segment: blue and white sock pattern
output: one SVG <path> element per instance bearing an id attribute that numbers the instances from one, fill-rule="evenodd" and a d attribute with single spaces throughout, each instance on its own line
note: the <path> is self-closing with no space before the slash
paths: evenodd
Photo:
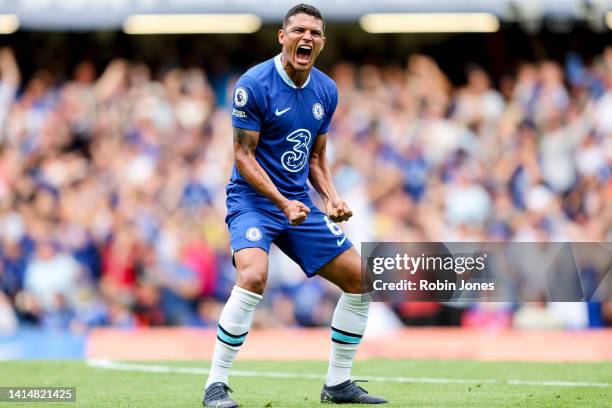
<path id="1" fill-rule="evenodd" d="M 332 330 L 331 337 L 333 342 L 341 344 L 359 344 L 362 338 L 362 335 L 357 334 L 338 329 L 332 326 L 331 328 Z"/>
<path id="2" fill-rule="evenodd" d="M 359 344 L 365 331 L 369 311 L 370 297 L 366 295 L 343 293 L 339 300 L 333 315 L 331 335 L 332 344 L 328 372 L 326 378 L 326 386 L 334 386 L 350 379 L 350 373 L 356 351 Z"/>
<path id="3" fill-rule="evenodd" d="M 220 316 L 217 334 L 217 339 L 213 355 L 209 376 L 204 387 L 206 388 L 215 382 L 220 382 L 228 384 L 228 377 L 231 366 L 241 346 L 244 342 L 250 329 L 253 313 L 262 296 L 234 285 L 234 287 L 231 294 Z"/>
<path id="4" fill-rule="evenodd" d="M 230 333 L 226 330 L 219 324 L 218 326 L 217 337 L 218 340 L 227 345 L 233 347 L 239 347 L 243 344 L 248 333 L 248 331 L 244 333 L 239 335 L 235 335 Z"/>

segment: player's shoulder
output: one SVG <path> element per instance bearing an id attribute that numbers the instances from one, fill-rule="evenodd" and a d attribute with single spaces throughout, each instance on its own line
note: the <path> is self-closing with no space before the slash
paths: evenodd
<path id="1" fill-rule="evenodd" d="M 250 68 L 240 77 L 239 82 L 246 82 L 254 86 L 259 86 L 267 84 L 273 77 L 275 67 L 273 59 L 269 59 Z"/>

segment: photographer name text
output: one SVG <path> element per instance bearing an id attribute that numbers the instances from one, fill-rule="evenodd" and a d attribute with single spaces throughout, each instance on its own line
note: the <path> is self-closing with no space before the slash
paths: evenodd
<path id="1" fill-rule="evenodd" d="M 374 290 L 387 291 L 385 290 L 394 291 L 454 291 L 458 290 L 463 291 L 495 291 L 495 283 L 491 282 L 471 282 L 464 280 L 460 281 L 459 285 L 455 282 L 444 280 L 429 281 L 421 278 L 418 282 L 406 280 L 402 280 L 397 282 L 386 282 L 382 280 L 375 280 L 373 283 Z"/>

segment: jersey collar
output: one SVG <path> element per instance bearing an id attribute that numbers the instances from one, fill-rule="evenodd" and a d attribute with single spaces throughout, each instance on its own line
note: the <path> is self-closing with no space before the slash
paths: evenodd
<path id="1" fill-rule="evenodd" d="M 285 83 L 291 87 L 295 89 L 299 89 L 298 88 L 288 75 L 284 69 L 282 65 L 281 58 L 281 54 L 278 54 L 274 59 L 274 63 L 277 71 Z M 310 73 L 309 76 L 301 87 L 301 88 L 305 88 L 308 84 L 310 80 Z"/>

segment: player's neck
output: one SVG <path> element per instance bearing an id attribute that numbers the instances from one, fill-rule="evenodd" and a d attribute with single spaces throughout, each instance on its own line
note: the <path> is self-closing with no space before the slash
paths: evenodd
<path id="1" fill-rule="evenodd" d="M 295 70 L 291 64 L 287 61 L 285 57 L 281 54 L 281 61 L 283 68 L 296 87 L 300 88 L 305 82 L 309 76 L 310 70 L 304 71 L 299 71 Z"/>

